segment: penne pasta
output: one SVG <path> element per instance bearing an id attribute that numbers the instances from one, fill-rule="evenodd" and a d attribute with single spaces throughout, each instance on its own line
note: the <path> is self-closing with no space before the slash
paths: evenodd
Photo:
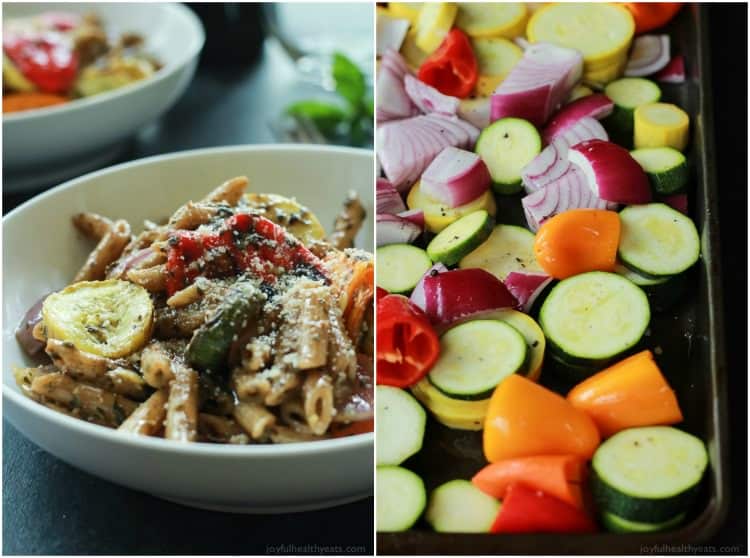
<path id="1" fill-rule="evenodd" d="M 354 240 L 366 216 L 364 208 L 355 192 L 351 192 L 344 203 L 344 207 L 337 217 L 334 226 L 334 231 L 329 238 L 329 243 L 338 249 L 351 248 L 354 244 Z"/>
<path id="2" fill-rule="evenodd" d="M 234 420 L 221 416 L 214 415 L 206 413 L 200 413 L 198 420 L 198 429 L 199 437 L 206 441 L 217 443 L 242 444 L 250 444 L 250 439 L 243 429 Z"/>
<path id="3" fill-rule="evenodd" d="M 132 269 L 127 272 L 127 279 L 142 286 L 147 290 L 151 292 L 163 292 L 166 288 L 167 277 L 165 264 L 161 264 L 152 267 L 139 269 Z"/>
<path id="4" fill-rule="evenodd" d="M 248 186 L 249 182 L 247 177 L 242 176 L 231 179 L 225 182 L 209 193 L 203 201 L 209 203 L 225 203 L 231 206 L 235 206 L 239 202 Z"/>
<path id="5" fill-rule="evenodd" d="M 90 239 L 99 241 L 108 233 L 112 230 L 114 225 L 111 220 L 98 214 L 89 212 L 85 212 L 74 215 L 72 219 L 74 226 L 83 234 Z"/>
<path id="6" fill-rule="evenodd" d="M 99 388 L 78 382 L 62 373 L 57 372 L 35 377 L 30 386 L 34 393 L 62 406 L 87 420 L 112 427 L 118 427 L 135 409 L 138 404 L 127 398 Z"/>
<path id="7" fill-rule="evenodd" d="M 157 390 L 145 401 L 139 405 L 127 419 L 119 426 L 119 430 L 133 434 L 148 436 L 155 436 L 162 432 L 166 415 L 166 406 L 168 398 L 166 390 Z"/>
<path id="8" fill-rule="evenodd" d="M 320 435 L 326 432 L 332 420 L 333 414 L 333 389 L 329 376 L 321 373 L 311 373 L 306 379 L 302 387 L 302 391 L 304 403 L 304 411 L 308 426 L 313 434 Z"/>
<path id="9" fill-rule="evenodd" d="M 247 401 L 236 404 L 234 409 L 233 416 L 236 421 L 253 440 L 260 440 L 266 436 L 268 429 L 272 427 L 276 421 L 275 415 L 271 413 L 261 404 Z"/>
<path id="10" fill-rule="evenodd" d="M 174 371 L 174 377 L 169 386 L 169 394 L 167 404 L 165 430 L 165 438 L 183 442 L 191 442 L 196 440 L 197 434 L 198 406 L 198 374 L 194 370 L 180 366 Z"/>
<path id="11" fill-rule="evenodd" d="M 125 247 L 131 241 L 131 236 L 130 225 L 125 220 L 118 220 L 113 226 L 101 239 L 96 247 L 91 253 L 83 266 L 75 276 L 74 282 L 94 280 L 99 280 L 105 278 L 105 271 L 108 266 L 119 258 Z"/>

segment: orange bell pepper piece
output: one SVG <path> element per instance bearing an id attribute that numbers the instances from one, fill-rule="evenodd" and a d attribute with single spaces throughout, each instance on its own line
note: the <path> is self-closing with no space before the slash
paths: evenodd
<path id="1" fill-rule="evenodd" d="M 679 11 L 684 3 L 636 2 L 632 3 L 621 3 L 632 13 L 635 23 L 635 33 L 640 34 L 666 25 Z"/>
<path id="2" fill-rule="evenodd" d="M 486 459 L 491 463 L 512 458 L 543 455 L 574 455 L 589 460 L 601 441 L 596 426 L 589 416 L 574 407 L 563 397 L 519 375 L 512 375 L 501 382 L 492 395 L 485 421 L 483 437 L 483 446 Z"/>
<path id="3" fill-rule="evenodd" d="M 641 426 L 662 425 L 670 425 L 682 422 L 683 416 L 674 392 L 669 385 L 654 360 L 651 351 L 645 350 L 621 361 L 581 382 L 570 391 L 567 398 L 573 406 L 588 414 L 596 424 L 602 437 L 609 437 L 624 429 Z"/>
<path id="4" fill-rule="evenodd" d="M 501 500 L 505 498 L 508 489 L 514 482 L 520 482 L 557 498 L 577 508 L 585 511 L 584 501 L 582 488 L 586 482 L 588 470 L 585 460 L 575 455 L 544 455 L 503 460 L 487 465 L 472 478 L 472 483 L 485 493 Z"/>
<path id="5" fill-rule="evenodd" d="M 53 94 L 33 92 L 24 92 L 20 93 L 4 94 L 2 101 L 2 109 L 3 113 L 8 113 L 47 107 L 66 103 L 70 100 L 63 96 Z"/>
<path id="6" fill-rule="evenodd" d="M 534 246 L 534 250 L 537 261 L 547 274 L 558 279 L 564 279 L 571 276 L 590 271 L 614 271 L 621 227 L 618 214 L 612 211 L 593 209 L 573 209 L 557 215 L 544 222 L 537 232 Z"/>

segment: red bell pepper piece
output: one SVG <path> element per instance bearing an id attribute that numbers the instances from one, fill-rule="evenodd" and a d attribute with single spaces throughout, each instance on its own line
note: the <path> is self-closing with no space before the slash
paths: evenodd
<path id="1" fill-rule="evenodd" d="M 78 67 L 78 59 L 75 52 L 68 43 L 53 33 L 46 34 L 32 37 L 10 34 L 3 39 L 3 48 L 6 55 L 22 74 L 37 87 L 40 91 L 48 93 L 67 93 L 71 88 L 76 78 Z"/>
<path id="2" fill-rule="evenodd" d="M 478 78 L 478 64 L 468 37 L 460 29 L 454 28 L 447 35 L 440 47 L 423 62 L 419 69 L 418 77 L 421 81 L 430 85 L 444 94 L 460 98 L 466 98 L 472 93 Z"/>
<path id="3" fill-rule="evenodd" d="M 380 287 L 376 287 L 376 301 L 378 301 L 382 298 L 389 295 L 388 291 Z"/>
<path id="4" fill-rule="evenodd" d="M 295 271 L 301 268 L 315 276 L 325 277 L 320 260 L 284 229 L 262 216 L 240 213 L 228 218 L 215 233 L 203 233 L 195 231 L 178 231 L 169 239 L 167 259 L 167 291 L 170 296 L 190 283 L 198 276 L 212 277 L 230 275 L 247 271 L 267 282 L 273 283 L 279 273 Z"/>
<path id="5" fill-rule="evenodd" d="M 403 388 L 414 384 L 424 377 L 437 360 L 440 350 L 438 337 L 424 312 L 402 295 L 388 295 L 377 301 L 377 365 L 376 380 L 377 384 Z"/>
<path id="6" fill-rule="evenodd" d="M 583 512 L 569 504 L 552 496 L 521 483 L 513 483 L 508 488 L 500 510 L 490 530 L 493 533 L 592 533 L 597 531 L 595 522 Z"/>

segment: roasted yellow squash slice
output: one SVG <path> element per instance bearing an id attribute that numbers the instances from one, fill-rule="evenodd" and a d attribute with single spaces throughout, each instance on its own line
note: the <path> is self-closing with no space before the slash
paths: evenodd
<path id="1" fill-rule="evenodd" d="M 150 336 L 153 319 L 153 306 L 149 293 L 141 286 L 122 280 L 88 281 L 75 283 L 47 297 L 42 307 L 42 317 L 48 337 L 72 343 L 80 350 L 106 357 L 114 358 L 126 356 L 141 348 Z"/>

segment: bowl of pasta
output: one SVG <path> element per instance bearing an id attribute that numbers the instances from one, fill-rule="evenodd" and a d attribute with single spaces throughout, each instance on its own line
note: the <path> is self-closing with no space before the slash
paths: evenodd
<path id="1" fill-rule="evenodd" d="M 167 499 L 207 509 L 247 512 L 282 512 L 331 506 L 371 495 L 373 479 L 373 155 L 370 151 L 316 146 L 242 146 L 182 152 L 130 162 L 72 180 L 28 201 L 3 218 L 3 396 L 5 417 L 30 440 L 66 462 L 102 478 Z"/>
<path id="2" fill-rule="evenodd" d="M 205 38 L 200 20 L 185 5 L 158 3 L 131 4 L 119 3 L 9 3 L 3 9 L 3 138 L 4 189 L 8 191 L 39 187 L 101 166 L 118 155 L 129 138 L 172 106 L 186 89 L 195 71 Z"/>

